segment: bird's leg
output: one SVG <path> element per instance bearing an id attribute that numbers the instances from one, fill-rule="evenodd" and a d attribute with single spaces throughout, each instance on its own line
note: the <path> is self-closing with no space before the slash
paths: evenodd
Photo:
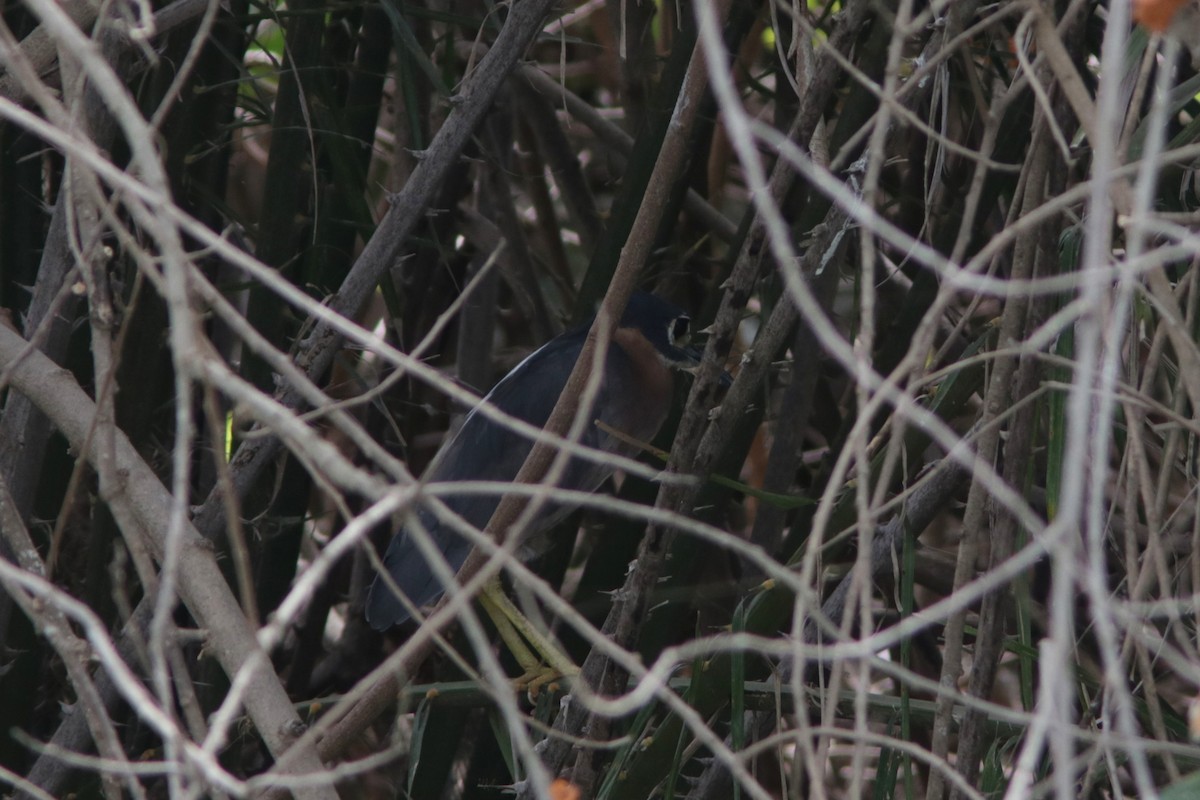
<path id="1" fill-rule="evenodd" d="M 494 624 L 502 640 L 516 659 L 519 665 L 526 673 L 530 673 L 541 667 L 542 662 L 526 645 L 520 634 L 508 617 L 485 590 L 479 597 L 480 604 Z"/>
<path id="2" fill-rule="evenodd" d="M 552 641 L 535 628 L 528 618 L 519 610 L 505 594 L 498 578 L 493 578 L 487 582 L 478 598 L 485 611 L 493 621 L 501 637 L 520 665 L 524 673 L 516 680 L 516 687 L 526 689 L 533 695 L 544 685 L 560 677 L 570 677 L 578 674 L 580 670 Z"/>

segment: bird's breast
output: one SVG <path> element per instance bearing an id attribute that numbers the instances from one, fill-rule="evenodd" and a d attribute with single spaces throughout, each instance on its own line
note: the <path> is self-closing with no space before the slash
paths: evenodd
<path id="1" fill-rule="evenodd" d="M 640 440 L 647 442 L 654 438 L 669 412 L 674 390 L 674 378 L 671 369 L 665 365 L 655 348 L 642 334 L 633 329 L 621 328 L 613 335 L 613 346 L 621 351 L 610 355 L 610 360 L 616 357 L 617 362 L 609 372 L 611 381 L 607 389 L 614 414 L 609 424 Z"/>

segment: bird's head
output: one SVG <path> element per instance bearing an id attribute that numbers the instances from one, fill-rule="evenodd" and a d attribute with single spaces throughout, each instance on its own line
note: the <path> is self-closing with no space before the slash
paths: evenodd
<path id="1" fill-rule="evenodd" d="M 621 320 L 620 328 L 634 330 L 647 340 L 666 365 L 692 373 L 700 364 L 701 352 L 690 345 L 691 320 L 687 313 L 659 296 L 643 292 L 635 292 L 630 299 Z"/>

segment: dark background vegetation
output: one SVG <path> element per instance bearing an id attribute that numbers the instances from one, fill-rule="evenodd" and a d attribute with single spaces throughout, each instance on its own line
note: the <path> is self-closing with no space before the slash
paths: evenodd
<path id="1" fill-rule="evenodd" d="M 272 792 L 300 773 L 296 795 L 319 797 L 812 797 L 1194 797 L 1187 709 L 1200 681 L 1196 625 L 1200 592 L 1197 406 L 1200 401 L 1195 169 L 1200 85 L 1183 16 L 1165 38 L 1132 23 L 1127 2 L 816 0 L 712 2 L 490 0 L 89 3 L 28 0 L 0 5 L 0 526 L 6 558 L 0 598 L 0 777 L 21 796 L 232 796 Z M 535 568 L 574 610 L 546 620 L 584 674 L 528 697 L 477 668 L 482 655 L 453 624 L 374 633 L 362 621 L 363 593 L 402 504 L 395 490 L 419 475 L 462 412 L 533 348 L 589 318 L 612 285 L 657 290 L 692 312 L 710 368 L 679 384 L 674 412 L 645 464 L 698 479 L 688 484 L 626 475 L 605 491 L 659 513 L 629 516 L 604 499 L 566 521 Z M 710 12 L 724 42 L 706 63 L 698 7 Z"/>

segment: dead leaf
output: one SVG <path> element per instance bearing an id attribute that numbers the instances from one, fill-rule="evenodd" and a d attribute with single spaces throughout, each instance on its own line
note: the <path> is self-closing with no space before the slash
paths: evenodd
<path id="1" fill-rule="evenodd" d="M 565 779 L 561 778 L 556 778 L 549 787 L 549 794 L 552 800 L 580 800 L 581 792 L 579 788 Z"/>
<path id="2" fill-rule="evenodd" d="M 1189 0 L 1133 0 L 1133 19 L 1154 33 L 1163 33 L 1167 31 L 1179 8 Z"/>

